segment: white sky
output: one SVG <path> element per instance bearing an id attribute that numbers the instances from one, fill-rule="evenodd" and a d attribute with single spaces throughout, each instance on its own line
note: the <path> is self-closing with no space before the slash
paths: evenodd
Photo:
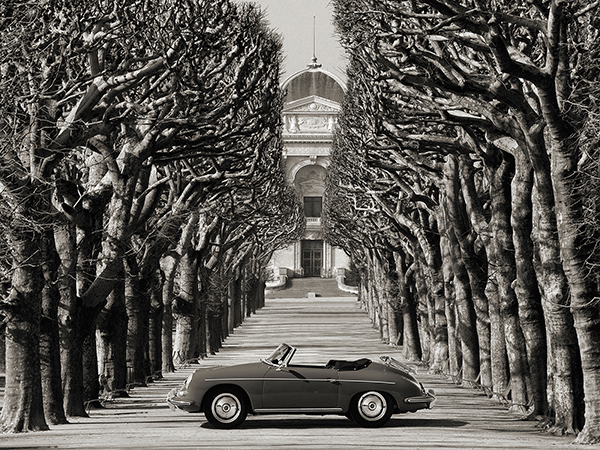
<path id="1" fill-rule="evenodd" d="M 345 69 L 346 62 L 343 51 L 334 35 L 334 28 L 332 22 L 332 8 L 328 0 L 249 0 L 255 3 L 259 4 L 266 13 L 266 17 L 270 24 L 279 34 L 283 35 L 283 48 L 285 57 L 283 80 L 289 76 L 305 68 L 311 61 L 313 55 L 314 17 L 316 18 L 316 56 L 323 69 L 345 79 Z"/>

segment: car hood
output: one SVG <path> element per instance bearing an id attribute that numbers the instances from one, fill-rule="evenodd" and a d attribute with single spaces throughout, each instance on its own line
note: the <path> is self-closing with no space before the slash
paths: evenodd
<path id="1" fill-rule="evenodd" d="M 229 366 L 219 366 L 203 368 L 199 368 L 195 372 L 194 378 L 198 377 L 208 379 L 233 378 L 250 378 L 264 375 L 268 371 L 268 366 L 260 361 L 255 363 L 248 363 Z"/>

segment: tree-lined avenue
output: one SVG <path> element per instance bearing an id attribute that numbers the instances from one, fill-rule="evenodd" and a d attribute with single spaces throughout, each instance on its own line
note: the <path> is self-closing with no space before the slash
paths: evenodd
<path id="1" fill-rule="evenodd" d="M 171 388 L 178 385 L 194 368 L 256 361 L 268 354 L 278 343 L 286 342 L 298 348 L 295 360 L 321 362 L 331 357 L 342 358 L 370 357 L 374 360 L 385 354 L 398 357 L 402 350 L 384 344 L 355 297 L 317 297 L 285 299 L 267 298 L 265 307 L 249 318 L 227 338 L 221 351 L 187 368 L 182 368 L 145 388 L 134 388 L 129 399 L 117 399 L 105 409 L 91 411 L 88 419 L 72 419 L 72 424 L 51 427 L 51 431 L 2 436 L 0 448 L 34 448 L 47 447 L 89 449 L 123 448 L 134 449 L 198 448 L 253 449 L 291 448 L 296 449 L 437 449 L 441 448 L 470 449 L 568 449 L 573 438 L 548 435 L 536 428 L 536 422 L 522 421 L 508 413 L 507 408 L 478 391 L 458 386 L 443 376 L 427 374 L 426 367 L 417 367 L 419 380 L 427 387 L 435 389 L 438 399 L 433 409 L 406 415 L 394 415 L 386 427 L 373 430 L 362 428 L 345 418 L 334 416 L 250 416 L 240 429 L 228 431 L 212 429 L 202 416 L 168 409 L 164 399 Z"/>

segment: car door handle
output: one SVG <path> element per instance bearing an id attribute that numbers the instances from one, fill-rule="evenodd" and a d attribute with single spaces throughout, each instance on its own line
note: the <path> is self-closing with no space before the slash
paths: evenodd
<path id="1" fill-rule="evenodd" d="M 331 379 L 327 379 L 327 382 L 334 384 L 338 384 L 338 380 L 337 379 L 333 379 L 329 378 Z"/>

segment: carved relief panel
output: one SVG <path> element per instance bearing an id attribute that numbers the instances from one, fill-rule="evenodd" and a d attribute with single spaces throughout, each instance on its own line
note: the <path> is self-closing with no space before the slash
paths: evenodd
<path id="1" fill-rule="evenodd" d="M 332 133 L 336 124 L 339 111 L 339 106 L 334 106 L 320 100 L 313 99 L 312 101 L 284 110 L 284 133 Z"/>

